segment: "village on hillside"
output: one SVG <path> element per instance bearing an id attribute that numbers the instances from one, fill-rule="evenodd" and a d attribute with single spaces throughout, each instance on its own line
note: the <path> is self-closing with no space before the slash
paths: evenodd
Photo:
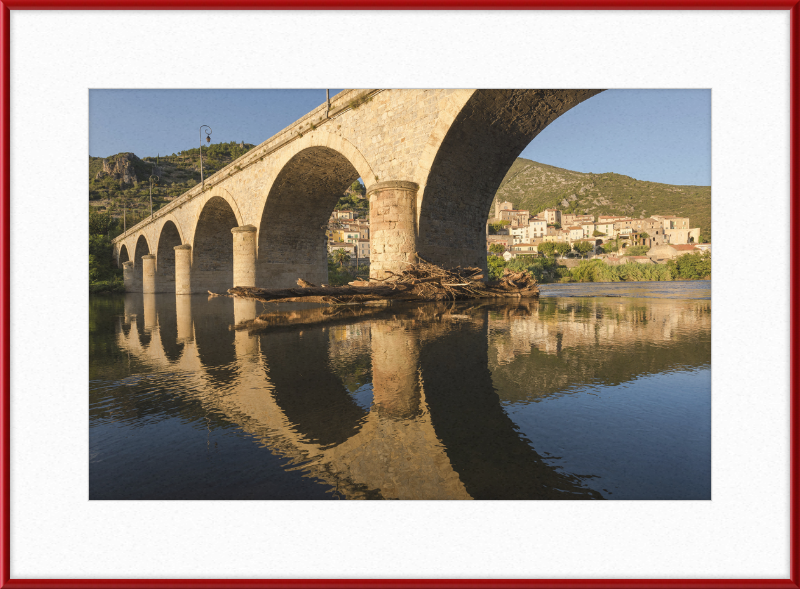
<path id="1" fill-rule="evenodd" d="M 595 219 L 594 215 L 568 214 L 552 208 L 533 214 L 526 210 L 515 210 L 511 202 L 495 202 L 494 217 L 488 220 L 486 226 L 488 255 L 500 255 L 507 261 L 522 255 L 534 256 L 559 254 L 563 257 L 573 255 L 579 257 L 590 256 L 612 265 L 627 263 L 664 263 L 685 254 L 710 251 L 711 243 L 700 243 L 700 228 L 691 228 L 689 218 L 670 215 L 654 215 L 645 219 L 637 219 L 621 216 L 600 215 Z"/>
<path id="2" fill-rule="evenodd" d="M 560 255 L 562 263 L 569 266 L 571 257 L 601 259 L 611 265 L 630 263 L 664 263 L 685 254 L 710 251 L 711 243 L 700 243 L 700 228 L 690 228 L 690 218 L 670 215 L 654 215 L 645 219 L 635 219 L 622 216 L 568 214 L 552 208 L 533 214 L 526 210 L 516 210 L 510 201 L 495 203 L 494 217 L 486 223 L 487 254 L 500 256 L 507 261 L 520 256 Z M 364 209 L 339 209 L 331 213 L 326 230 L 328 253 L 343 250 L 348 256 L 348 263 L 368 264 L 370 256 L 370 227 L 366 204 Z M 350 190 L 346 195 L 364 199 L 363 194 Z"/>

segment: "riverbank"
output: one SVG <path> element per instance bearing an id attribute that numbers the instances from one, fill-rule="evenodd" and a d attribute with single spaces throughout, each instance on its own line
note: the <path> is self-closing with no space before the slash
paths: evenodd
<path id="1" fill-rule="evenodd" d="M 638 282 L 688 280 L 707 280 L 711 278 L 711 257 L 710 252 L 683 255 L 664 264 L 642 263 L 631 260 L 627 263 L 618 265 L 609 265 L 602 259 L 581 260 L 577 266 L 571 268 L 558 264 L 559 260 L 552 258 L 538 258 L 531 256 L 519 256 L 507 262 L 498 256 L 488 256 L 488 266 L 491 278 L 500 276 L 506 269 L 531 272 L 540 284 L 580 282 Z"/>

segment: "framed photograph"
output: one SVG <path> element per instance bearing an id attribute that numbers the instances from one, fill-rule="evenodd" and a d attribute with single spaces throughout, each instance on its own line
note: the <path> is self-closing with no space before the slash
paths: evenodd
<path id="1" fill-rule="evenodd" d="M 3 449 L 2 586 L 159 587 L 450 587 L 677 586 L 798 587 L 797 524 L 796 248 L 792 229 L 798 218 L 798 5 L 788 2 L 763 7 L 738 3 L 418 5 L 410 3 L 252 5 L 40 4 L 22 1 L 2 4 L 3 98 Z"/>

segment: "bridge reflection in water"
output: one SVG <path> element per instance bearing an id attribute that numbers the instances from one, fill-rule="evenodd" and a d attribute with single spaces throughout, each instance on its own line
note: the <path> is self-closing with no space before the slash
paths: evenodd
<path id="1" fill-rule="evenodd" d="M 448 305 L 334 310 L 199 296 L 128 294 L 113 326 L 115 343 L 132 361 L 128 373 L 92 379 L 91 423 L 108 426 L 111 415 L 125 415 L 126 394 L 141 398 L 158 389 L 157 417 L 143 418 L 141 409 L 121 419 L 132 428 L 175 416 L 213 428 L 235 428 L 282 460 L 282 468 L 310 479 L 339 497 L 405 499 L 601 499 L 605 494 L 587 484 L 593 474 L 573 475 L 536 451 L 507 412 L 513 403 L 537 401 L 585 382 L 628 381 L 641 375 L 708 365 L 710 358 L 710 301 L 606 302 L 582 300 L 515 304 L 510 306 Z M 92 482 L 117 469 L 138 468 L 132 456 L 112 466 L 107 462 L 92 462 Z M 122 385 L 129 374 L 156 375 L 157 384 L 145 391 Z M 106 482 L 102 493 L 90 491 L 93 498 L 114 497 Z M 93 451 L 102 456 L 102 443 L 92 443 Z M 545 361 L 524 363 L 534 353 Z"/>

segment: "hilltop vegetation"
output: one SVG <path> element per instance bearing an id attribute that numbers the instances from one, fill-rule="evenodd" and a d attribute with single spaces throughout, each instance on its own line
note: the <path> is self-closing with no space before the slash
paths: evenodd
<path id="1" fill-rule="evenodd" d="M 104 158 L 89 156 L 89 199 L 98 212 L 106 212 L 116 219 L 122 216 L 124 201 L 127 208 L 127 226 L 130 227 L 149 214 L 150 192 L 149 177 L 153 174 L 158 176 L 158 182 L 153 184 L 153 211 L 157 210 L 185 192 L 200 182 L 200 152 L 199 147 L 174 154 L 140 158 L 134 154 L 125 152 Z M 203 146 L 203 174 L 206 179 L 249 151 L 255 145 L 230 142 Z"/>
<path id="2" fill-rule="evenodd" d="M 636 218 L 645 218 L 655 214 L 683 216 L 690 218 L 691 227 L 700 227 L 702 235 L 711 236 L 711 186 L 682 186 L 643 181 L 619 174 L 612 173 L 596 174 L 576 172 L 518 158 L 504 178 L 493 202 L 490 217 L 494 216 L 494 202 L 511 201 L 516 209 L 528 209 L 532 215 L 547 208 L 555 208 L 567 213 L 602 215 L 624 215 Z"/>

